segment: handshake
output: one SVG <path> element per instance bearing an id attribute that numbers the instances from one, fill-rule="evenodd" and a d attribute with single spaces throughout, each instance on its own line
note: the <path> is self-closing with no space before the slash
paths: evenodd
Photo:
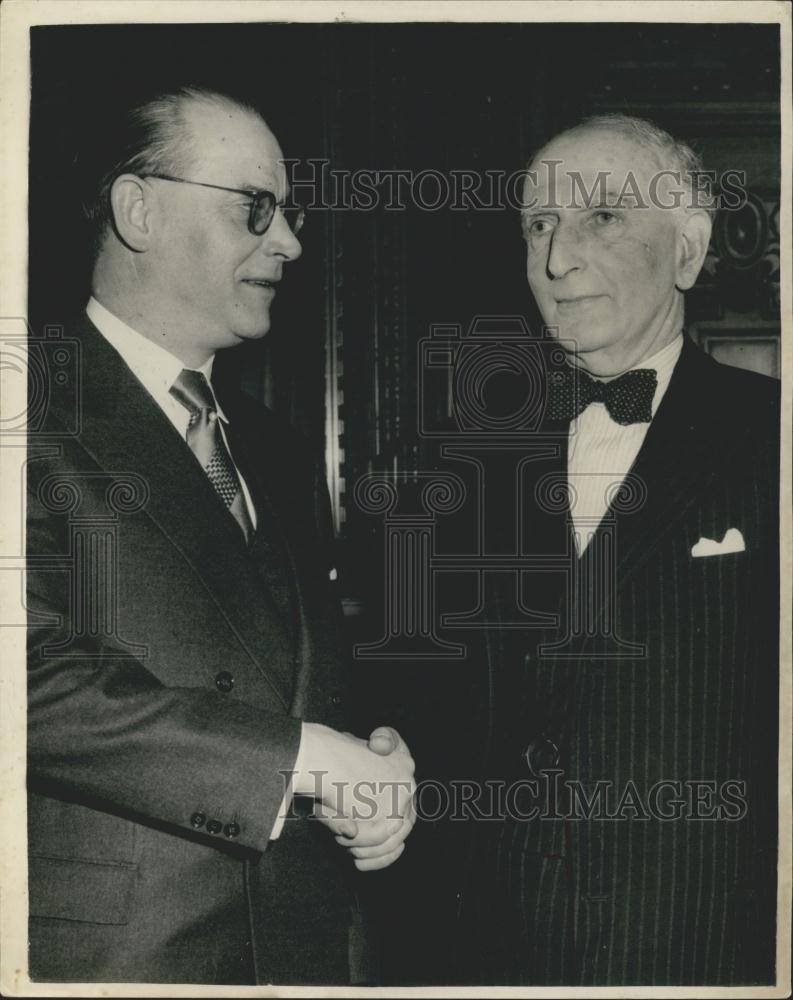
<path id="1" fill-rule="evenodd" d="M 336 842 L 352 854 L 357 868 L 362 871 L 382 869 L 393 863 L 403 853 L 405 841 L 415 822 L 414 795 L 415 791 L 414 762 L 407 747 L 395 730 L 384 726 L 374 730 L 367 741 L 316 723 L 304 723 L 301 741 L 302 766 L 296 778 L 293 792 L 315 798 L 314 816 L 335 834 Z"/>

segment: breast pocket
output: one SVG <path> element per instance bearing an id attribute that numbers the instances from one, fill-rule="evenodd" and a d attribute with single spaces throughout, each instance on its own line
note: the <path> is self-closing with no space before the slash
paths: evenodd
<path id="1" fill-rule="evenodd" d="M 733 609 L 734 613 L 744 615 L 751 604 L 751 580 L 757 569 L 757 562 L 748 552 L 717 554 L 690 559 L 690 571 L 694 588 L 694 599 L 704 606 L 725 610 L 729 608 Z"/>

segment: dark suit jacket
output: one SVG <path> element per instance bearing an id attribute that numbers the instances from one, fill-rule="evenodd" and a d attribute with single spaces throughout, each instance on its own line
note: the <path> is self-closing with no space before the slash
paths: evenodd
<path id="1" fill-rule="evenodd" d="M 80 391 L 75 429 L 74 396 L 62 404 L 54 380 L 46 421 L 31 438 L 28 482 L 30 974 L 36 980 L 224 982 L 345 982 L 349 917 L 346 866 L 328 831 L 305 818 L 288 820 L 279 841 L 268 840 L 286 787 L 279 771 L 293 767 L 303 718 L 343 726 L 344 696 L 334 597 L 330 596 L 328 519 L 323 479 L 294 434 L 252 399 L 221 398 L 230 422 L 230 446 L 256 504 L 259 528 L 251 549 L 182 439 L 110 345 L 84 318 L 76 339 Z"/>
<path id="2" fill-rule="evenodd" d="M 497 823 L 478 822 L 464 902 L 460 980 L 528 984 L 726 984 L 774 981 L 778 639 L 778 384 L 767 378 L 717 364 L 688 341 L 632 470 L 647 492 L 627 511 L 614 511 L 615 572 L 603 572 L 604 524 L 580 561 L 573 555 L 569 574 L 526 574 L 524 597 L 536 610 L 561 611 L 556 629 L 490 632 L 492 753 L 483 768 L 484 775 L 514 782 L 540 776 L 539 799 L 548 804 L 554 780 L 560 789 L 556 810 L 540 805 L 549 818 L 521 819 L 531 804 L 526 798 L 511 807 L 512 817 Z M 525 552 L 571 551 L 566 509 L 539 511 L 529 482 L 524 499 Z M 691 549 L 701 537 L 721 541 L 729 527 L 738 529 L 746 543 L 743 552 L 694 559 Z M 565 636 L 568 623 L 583 623 L 590 605 L 600 633 L 609 619 L 620 642 L 584 634 Z M 535 463 L 537 479 L 550 471 L 564 475 L 567 426 L 546 425 L 545 431 L 561 435 L 558 459 Z M 611 796 L 600 817 L 572 799 L 578 786 L 591 806 L 597 790 Z"/>

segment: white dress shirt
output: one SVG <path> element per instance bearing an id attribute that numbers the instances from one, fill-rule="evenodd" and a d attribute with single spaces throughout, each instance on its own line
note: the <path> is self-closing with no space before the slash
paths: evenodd
<path id="1" fill-rule="evenodd" d="M 103 336 L 120 355 L 133 374 L 151 396 L 185 441 L 191 413 L 169 392 L 181 372 L 186 366 L 165 348 L 140 334 L 112 313 L 95 298 L 90 297 L 85 313 Z M 194 370 L 204 375 L 210 387 L 219 419 L 219 425 L 227 450 L 231 456 L 226 430 L 227 419 L 215 396 L 211 383 L 211 376 L 214 360 L 214 354 L 205 364 Z M 256 527 L 256 512 L 246 481 L 234 464 L 252 524 Z"/>
<path id="2" fill-rule="evenodd" d="M 119 354 L 134 375 L 165 414 L 185 441 L 190 417 L 189 411 L 170 394 L 170 388 L 185 367 L 182 362 L 163 347 L 140 334 L 113 314 L 95 298 L 91 297 L 85 309 L 88 317 L 101 334 Z M 212 390 L 210 379 L 214 360 L 214 356 L 196 370 L 205 376 L 215 399 L 221 432 L 228 447 L 224 425 L 228 422 Z M 270 839 L 275 839 L 280 835 L 292 794 L 290 787 L 285 793 L 283 804 L 270 835 Z M 256 527 L 256 512 L 245 480 L 237 469 L 241 487 L 252 523 Z M 293 770 L 300 773 L 302 762 L 302 741 Z"/>
<path id="3" fill-rule="evenodd" d="M 650 425 L 644 422 L 621 426 L 611 418 L 603 402 L 593 402 L 571 422 L 568 441 L 568 484 L 576 545 L 579 556 L 584 552 L 608 508 L 608 500 L 618 486 L 623 483 L 640 450 Z M 681 335 L 648 359 L 634 365 L 632 369 L 652 369 L 656 371 L 657 383 L 651 407 L 653 418 L 666 391 L 683 345 L 683 336 Z"/>

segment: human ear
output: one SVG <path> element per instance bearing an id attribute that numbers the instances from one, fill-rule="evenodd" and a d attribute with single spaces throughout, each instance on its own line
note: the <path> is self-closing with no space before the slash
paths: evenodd
<path id="1" fill-rule="evenodd" d="M 682 292 L 693 286 L 703 265 L 708 249 L 712 227 L 710 218 L 705 211 L 695 211 L 687 214 L 680 228 L 678 235 L 676 270 L 676 287 Z"/>
<path id="2" fill-rule="evenodd" d="M 110 196 L 114 230 L 121 241 L 130 249 L 136 252 L 143 252 L 148 248 L 151 232 L 151 207 L 150 203 L 152 192 L 142 179 L 132 174 L 122 174 L 113 181 Z"/>

